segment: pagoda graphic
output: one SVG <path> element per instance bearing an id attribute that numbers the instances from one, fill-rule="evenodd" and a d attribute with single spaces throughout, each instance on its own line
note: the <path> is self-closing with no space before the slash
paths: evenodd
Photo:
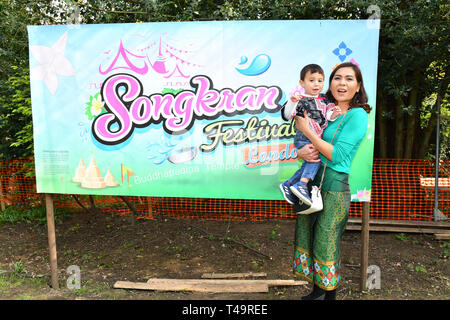
<path id="1" fill-rule="evenodd" d="M 114 59 L 109 66 L 104 70 L 100 64 L 99 69 L 100 74 L 104 75 L 109 73 L 114 70 L 121 69 L 128 69 L 142 75 L 144 75 L 150 72 L 150 68 L 156 73 L 161 75 L 165 78 L 178 77 L 189 78 L 190 76 L 186 69 L 189 67 L 202 67 L 200 64 L 194 63 L 183 57 L 185 55 L 191 53 L 191 51 L 174 46 L 163 40 L 161 35 L 158 42 L 157 40 L 136 51 L 143 52 L 139 55 L 133 53 L 125 48 L 122 39 L 120 41 L 119 48 Z M 104 53 L 109 54 L 109 51 Z"/>
<path id="2" fill-rule="evenodd" d="M 143 67 L 139 67 L 133 64 L 132 60 L 140 60 L 145 58 L 145 56 L 136 55 L 127 50 L 123 45 L 122 39 L 120 41 L 119 48 L 115 57 L 109 67 L 103 72 L 100 64 L 99 69 L 99 73 L 103 75 L 107 74 L 112 71 L 118 69 L 128 69 L 142 75 L 148 73 L 148 67 L 145 61 Z"/>

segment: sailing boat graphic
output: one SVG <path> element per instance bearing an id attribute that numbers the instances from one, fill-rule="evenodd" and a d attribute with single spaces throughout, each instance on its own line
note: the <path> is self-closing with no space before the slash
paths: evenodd
<path id="1" fill-rule="evenodd" d="M 150 65 L 153 69 L 156 72 L 160 74 L 165 74 L 168 72 L 166 68 L 166 58 L 162 53 L 161 46 L 162 40 L 160 36 L 159 45 L 159 53 L 157 58 L 155 62 L 152 64 L 147 54 L 147 59 Z"/>
<path id="2" fill-rule="evenodd" d="M 158 55 L 154 63 L 152 64 L 147 54 L 148 62 L 154 71 L 158 73 L 163 75 L 165 78 L 169 78 L 173 76 L 187 78 L 191 75 L 187 74 L 185 66 L 200 67 L 200 65 L 193 63 L 182 57 L 182 53 L 183 54 L 189 53 L 189 50 L 181 49 L 163 41 L 162 36 L 160 36 L 159 43 L 158 51 Z M 172 63 L 172 70 L 168 70 L 168 58 L 176 63 Z"/>

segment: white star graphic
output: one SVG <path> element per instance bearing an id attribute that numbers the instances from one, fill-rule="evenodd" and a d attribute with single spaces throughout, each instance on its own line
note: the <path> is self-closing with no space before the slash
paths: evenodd
<path id="1" fill-rule="evenodd" d="M 43 80 L 53 96 L 56 92 L 58 87 L 58 75 L 63 76 L 75 76 L 75 71 L 71 63 L 64 55 L 67 37 L 67 30 L 57 41 L 52 47 L 34 45 L 36 46 L 30 46 L 30 50 L 33 55 L 40 64 L 30 70 L 30 80 Z"/>

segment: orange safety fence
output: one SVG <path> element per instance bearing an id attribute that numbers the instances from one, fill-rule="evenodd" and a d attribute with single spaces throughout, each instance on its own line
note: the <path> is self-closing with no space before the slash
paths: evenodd
<path id="1" fill-rule="evenodd" d="M 184 218 L 195 218 L 209 220 L 234 220 L 239 221 L 246 220 L 261 221 L 271 219 L 294 219 L 295 215 L 291 212 L 291 205 L 284 201 L 264 200 L 158 197 L 145 197 L 131 196 L 127 197 L 111 196 L 97 196 L 58 194 L 53 194 L 54 206 L 72 211 L 83 211 L 82 206 L 86 208 L 95 208 L 99 212 L 129 216 L 134 213 L 130 207 L 134 206 L 137 218 L 154 219 L 163 217 Z M 433 160 L 413 159 L 374 159 L 370 208 L 370 219 L 415 220 L 432 221 L 434 204 L 434 184 L 435 166 Z M 4 208 L 10 206 L 20 209 L 25 209 L 31 206 L 45 206 L 44 195 L 36 193 L 35 179 L 25 177 L 24 164 L 30 164 L 30 160 L 15 160 L 7 162 L 0 162 L 1 188 L 0 199 Z M 441 162 L 439 173 L 439 208 L 443 214 L 450 216 L 450 162 Z M 350 218 L 361 218 L 363 202 L 352 202 L 350 208 Z"/>

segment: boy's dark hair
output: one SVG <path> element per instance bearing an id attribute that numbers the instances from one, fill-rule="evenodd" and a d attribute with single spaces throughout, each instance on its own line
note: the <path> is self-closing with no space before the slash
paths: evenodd
<path id="1" fill-rule="evenodd" d="M 310 65 L 306 65 L 301 71 L 300 76 L 300 78 L 303 82 L 305 77 L 308 71 L 311 73 L 318 73 L 324 76 L 324 72 L 322 68 L 319 65 L 315 64 L 308 64 Z"/>

